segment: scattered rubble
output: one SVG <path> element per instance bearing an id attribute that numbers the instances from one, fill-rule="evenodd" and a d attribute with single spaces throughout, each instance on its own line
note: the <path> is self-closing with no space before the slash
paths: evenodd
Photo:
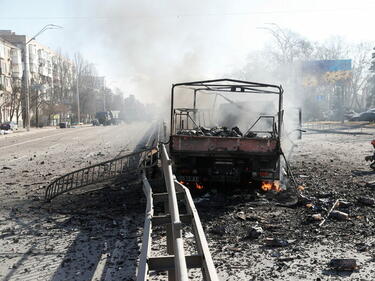
<path id="1" fill-rule="evenodd" d="M 342 209 L 346 209 L 352 206 L 353 204 L 350 202 L 342 200 L 341 199 L 338 203 L 338 208 Z"/>
<path id="2" fill-rule="evenodd" d="M 330 267 L 336 270 L 339 270 L 350 271 L 358 269 L 357 262 L 357 260 L 355 259 L 332 259 L 329 264 Z"/>
<path id="3" fill-rule="evenodd" d="M 346 213 L 336 210 L 335 210 L 331 212 L 329 216 L 331 218 L 333 218 L 337 220 L 347 220 L 349 219 L 349 215 Z"/>
<path id="4" fill-rule="evenodd" d="M 271 247 L 285 247 L 289 245 L 289 242 L 285 240 L 274 238 L 266 238 L 264 241 L 265 245 Z"/>
<path id="5" fill-rule="evenodd" d="M 375 216 L 372 205 L 364 204 L 358 198 L 373 198 L 373 190 L 370 184 L 359 185 L 358 182 L 369 183 L 375 179 L 375 174 L 367 170 L 362 155 L 366 148 L 360 146 L 362 139 L 358 136 L 339 136 L 317 136 L 304 136 L 296 157 L 290 162 L 295 175 L 304 175 L 308 177 L 296 177 L 297 184 L 303 186 L 298 204 L 288 207 L 277 205 L 266 199 L 266 195 L 257 192 L 246 194 L 224 196 L 219 208 L 214 204 L 209 204 L 214 196 L 209 196 L 197 206 L 215 264 L 222 280 L 335 280 L 344 279 L 340 274 L 353 274 L 345 279 L 356 280 L 372 280 L 375 273 L 373 268 L 374 244 L 373 238 L 375 234 L 374 228 Z M 80 202 L 76 196 L 69 196 L 58 213 L 55 205 L 43 205 L 41 201 L 31 201 L 34 194 L 40 195 L 45 190 L 40 187 L 46 183 L 38 169 L 46 169 L 54 175 L 59 172 L 71 169 L 70 163 L 75 163 L 78 169 L 83 161 L 64 163 L 62 159 L 73 157 L 85 159 L 89 151 L 78 154 L 73 153 L 57 157 L 53 163 L 36 168 L 37 164 L 42 160 L 39 153 L 35 161 L 24 161 L 18 166 L 8 170 L 0 170 L 6 178 L 16 171 L 20 172 L 18 177 L 8 179 L 10 185 L 2 184 L 3 198 L 28 198 L 20 191 L 31 192 L 27 207 L 4 209 L 3 216 L 0 220 L 0 237 L 7 243 L 6 247 L 17 249 L 26 243 L 49 241 L 57 241 L 57 243 L 44 244 L 38 249 L 31 250 L 28 261 L 40 258 L 47 248 L 49 254 L 66 252 L 71 244 L 71 255 L 55 257 L 60 271 L 89 272 L 89 261 L 84 259 L 82 250 L 76 245 L 94 245 L 93 248 L 103 249 L 102 233 L 122 241 L 128 241 L 137 235 L 116 232 L 124 213 L 130 212 L 134 206 L 131 201 L 125 208 L 122 204 L 115 204 L 109 209 L 104 208 L 108 202 L 112 204 L 116 197 L 99 196 L 91 198 L 82 196 Z M 17 268 L 17 272 L 26 272 L 20 279 L 39 270 L 44 273 L 51 267 L 41 263 L 34 267 L 21 265 Z M 337 221 L 328 215 L 337 198 L 341 198 L 331 213 L 337 211 L 347 214 L 347 219 Z M 7 268 L 18 264 L 10 257 L 3 257 L 0 261 Z M 9 225 L 16 220 L 24 223 L 38 219 L 23 230 L 17 225 Z M 344 262 L 329 262 L 331 258 L 339 256 L 354 257 Z M 82 275 L 70 275 L 60 280 L 85 280 Z M 165 250 L 165 240 L 155 246 L 157 250 Z M 351 171 L 358 168 L 368 172 L 358 175 Z M 129 217 L 129 223 L 136 225 L 137 216 Z M 153 233 L 153 238 L 162 240 L 160 235 Z M 317 227 L 327 217 L 324 227 Z M 334 157 L 340 157 L 339 161 L 329 161 Z M 10 200 L 4 200 L 4 206 L 8 206 Z M 138 204 L 140 211 L 144 216 L 144 209 Z M 131 251 L 139 251 L 136 245 Z M 367 144 L 368 140 L 363 137 L 363 143 Z M 250 238 L 259 234 L 258 239 Z M 92 225 L 90 220 L 98 220 Z M 104 151 L 108 158 L 110 152 Z M 15 217 L 7 217 L 12 213 Z"/>
<path id="6" fill-rule="evenodd" d="M 222 236 L 226 233 L 226 227 L 224 226 L 217 225 L 213 227 L 212 226 L 211 232 L 214 234 Z"/>
<path id="7" fill-rule="evenodd" d="M 298 197 L 298 204 L 285 207 L 272 202 L 275 195 L 256 193 L 247 196 L 227 195 L 225 201 L 219 209 L 206 203 L 199 205 L 198 209 L 203 225 L 209 229 L 207 233 L 215 264 L 218 264 L 218 271 L 228 273 L 224 276 L 237 276 L 240 271 L 241 277 L 231 279 L 223 277 L 224 280 L 338 280 L 347 273 L 344 269 L 348 267 L 349 280 L 372 280 L 375 272 L 372 266 L 375 251 L 373 238 L 375 234 L 374 226 L 375 218 L 371 201 L 369 205 L 360 202 L 358 198 L 373 198 L 373 190 L 375 190 L 375 174 L 367 168 L 362 156 L 367 153 L 368 136 L 361 136 L 364 146 L 359 145 L 358 136 L 340 136 L 339 140 L 336 135 L 303 136 L 302 144 L 297 148 L 297 156 L 289 162 L 296 177 Z M 355 257 L 356 263 L 341 267 L 335 262 L 327 268 L 327 263 L 340 252 L 351 257 Z M 251 238 L 256 231 L 252 227 L 262 228 L 262 234 L 256 239 Z M 366 171 L 357 176 L 352 172 L 353 166 Z M 246 268 L 235 268 L 238 263 L 247 264 Z M 372 265 L 352 270 L 350 268 L 359 268 L 358 264 L 368 264 Z M 338 160 L 337 148 L 341 151 Z M 227 226 L 226 230 L 216 226 Z M 318 226 L 323 222 L 322 228 Z"/>
<path id="8" fill-rule="evenodd" d="M 361 197 L 358 199 L 359 203 L 369 206 L 375 206 L 375 199 L 370 197 Z"/>
<path id="9" fill-rule="evenodd" d="M 375 189 L 375 181 L 368 181 L 370 182 L 366 182 L 365 185 L 367 187 L 371 189 Z"/>
<path id="10" fill-rule="evenodd" d="M 370 249 L 370 245 L 369 245 L 365 243 L 357 243 L 356 246 L 358 251 L 361 252 L 366 252 Z"/>
<path id="11" fill-rule="evenodd" d="M 246 237 L 247 238 L 252 239 L 256 239 L 260 237 L 264 232 L 262 228 L 263 227 L 257 226 L 253 226 L 249 228 L 248 233 Z"/>
<path id="12" fill-rule="evenodd" d="M 314 221 L 319 221 L 323 220 L 323 218 L 321 214 L 319 212 L 318 214 L 314 214 L 311 216 Z"/>
<path id="13" fill-rule="evenodd" d="M 331 216 L 331 214 L 335 208 L 335 207 L 339 205 L 339 200 L 336 200 L 330 209 L 327 214 L 327 217 L 324 219 L 322 221 L 319 225 L 321 227 L 325 222 L 327 218 Z M 322 200 L 320 202 L 324 203 L 326 201 Z M 336 215 L 332 216 L 335 217 L 335 216 Z"/>
<path id="14" fill-rule="evenodd" d="M 63 135 L 58 138 L 44 138 L 34 142 L 33 138 L 40 139 L 39 133 L 19 134 L 12 135 L 12 143 L 31 141 L 25 146 L 20 146 L 11 151 L 3 149 L 0 157 L 3 161 L 0 170 L 3 180 L 0 184 L 0 196 L 1 200 L 0 213 L 0 279 L 15 280 L 91 280 L 92 274 L 105 249 L 103 244 L 107 242 L 108 264 L 108 274 L 114 280 L 133 280 L 138 254 L 139 229 L 143 226 L 144 207 L 137 200 L 144 197 L 140 188 L 138 193 L 127 194 L 127 189 L 116 190 L 110 189 L 88 193 L 73 193 L 62 196 L 47 204 L 42 200 L 47 183 L 57 176 L 88 165 L 84 156 L 100 147 L 101 153 L 96 159 L 92 159 L 94 163 L 115 157 L 125 147 L 132 149 L 131 142 L 142 134 L 146 127 L 141 124 L 133 124 L 121 129 L 115 127 L 106 129 L 106 134 L 97 139 L 102 128 L 77 129 L 77 134 L 73 139 L 71 134 L 67 137 Z M 126 128 L 134 128 L 134 134 L 130 134 Z M 53 134 L 53 130 L 42 134 L 46 135 Z M 111 146 L 105 147 L 105 142 L 110 142 Z"/>
<path id="15" fill-rule="evenodd" d="M 236 215 L 237 218 L 244 221 L 246 220 L 246 216 L 244 212 L 242 210 L 240 213 L 239 211 Z"/>

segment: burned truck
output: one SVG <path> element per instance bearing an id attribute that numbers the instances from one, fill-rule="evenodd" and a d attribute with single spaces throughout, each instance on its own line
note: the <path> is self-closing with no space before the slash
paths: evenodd
<path id="1" fill-rule="evenodd" d="M 189 187 L 198 189 L 209 188 L 223 188 L 246 187 L 253 185 L 272 184 L 280 178 L 281 134 L 283 114 L 282 104 L 283 90 L 281 86 L 228 79 L 211 80 L 173 84 L 171 92 L 171 111 L 169 147 L 171 156 L 174 162 L 175 172 L 177 179 Z"/>

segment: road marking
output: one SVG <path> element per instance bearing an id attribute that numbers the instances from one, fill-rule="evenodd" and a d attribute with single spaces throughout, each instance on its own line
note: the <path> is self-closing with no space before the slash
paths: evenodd
<path id="1" fill-rule="evenodd" d="M 103 279 L 104 273 L 107 263 L 107 261 L 110 255 L 109 253 L 103 253 L 100 258 L 95 271 L 92 277 L 91 281 L 99 281 Z"/>
<path id="2" fill-rule="evenodd" d="M 27 157 L 26 155 L 15 159 L 9 160 L 6 161 L 8 162 L 12 162 L 20 160 Z"/>
<path id="3" fill-rule="evenodd" d="M 56 144 L 55 144 L 49 147 L 50 149 L 60 145 L 62 144 L 58 143 Z"/>
<path id="4" fill-rule="evenodd" d="M 8 149 L 10 147 L 16 146 L 32 142 L 45 139 L 52 137 L 58 136 L 61 135 L 65 135 L 73 132 L 77 132 L 76 131 L 75 129 L 74 131 L 61 133 L 60 134 L 56 134 L 48 136 L 38 138 L 26 141 L 19 143 L 8 145 L 3 146 L 5 147 L 0 147 L 0 150 L 4 149 Z M 88 128 L 92 128 L 90 127 L 86 127 Z M 82 129 L 86 129 L 86 128 L 82 128 Z"/>

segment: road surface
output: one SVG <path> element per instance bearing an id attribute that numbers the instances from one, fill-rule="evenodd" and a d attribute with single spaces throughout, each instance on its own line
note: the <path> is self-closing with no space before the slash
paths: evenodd
<path id="1" fill-rule="evenodd" d="M 138 123 L 136 124 L 102 127 L 87 127 L 63 129 L 43 129 L 0 136 L 0 280 L 50 280 L 54 281 L 65 280 L 109 280 L 113 277 L 120 280 L 125 280 L 134 276 L 136 260 L 123 258 L 123 253 L 138 255 L 138 237 L 130 234 L 136 232 L 137 220 L 132 218 L 132 213 L 138 209 L 127 200 L 138 193 L 127 194 L 123 200 L 126 191 L 99 191 L 86 195 L 66 196 L 47 204 L 41 200 L 46 186 L 53 178 L 83 167 L 110 159 L 121 154 L 130 153 L 150 124 Z"/>

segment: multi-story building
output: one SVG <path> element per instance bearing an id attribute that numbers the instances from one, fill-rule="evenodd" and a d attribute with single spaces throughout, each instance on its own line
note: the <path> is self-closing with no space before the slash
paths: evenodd
<path id="1" fill-rule="evenodd" d="M 17 108 L 17 98 L 20 94 L 21 86 L 22 72 L 23 70 L 21 58 L 21 52 L 19 48 L 12 44 L 0 38 L 0 122 L 9 120 L 9 116 L 16 117 L 16 113 L 15 115 L 14 112 Z"/>
<path id="2" fill-rule="evenodd" d="M 81 120 L 89 120 L 94 117 L 96 111 L 106 111 L 110 102 L 108 98 L 110 94 L 105 84 L 105 78 L 101 76 L 95 76 L 92 71 L 87 69 L 88 65 L 84 65 L 83 72 L 77 75 L 72 62 L 60 54 L 42 45 L 35 40 L 30 40 L 24 35 L 19 35 L 9 30 L 0 30 L 0 121 L 15 121 L 26 120 L 27 94 L 29 93 L 31 125 L 52 125 L 64 121 L 72 121 L 77 120 L 77 105 L 80 104 Z M 76 92 L 76 87 L 79 87 L 79 96 Z M 82 101 L 77 103 L 77 96 Z"/>
<path id="3" fill-rule="evenodd" d="M 47 108 L 47 104 L 52 108 L 55 103 L 60 103 L 63 98 L 65 104 L 72 103 L 72 78 L 73 64 L 67 59 L 48 48 L 42 45 L 35 40 L 29 41 L 25 35 L 18 35 L 9 30 L 0 30 L 0 37 L 2 41 L 7 42 L 15 50 L 10 53 L 14 55 L 14 62 L 9 68 L 14 66 L 14 75 L 25 82 L 25 71 L 28 69 L 30 95 L 30 113 L 32 119 L 39 124 L 39 117 L 44 110 L 47 115 L 51 115 L 53 110 Z M 25 92 L 20 100 L 22 101 L 22 108 L 26 107 L 25 98 Z M 48 116 L 43 120 L 45 124 L 47 120 L 51 120 L 50 116 Z M 28 56 L 28 68 L 26 66 L 26 59 Z M 2 120 L 7 119 L 6 115 Z"/>
<path id="4" fill-rule="evenodd" d="M 11 91 L 11 80 L 12 76 L 11 69 L 11 51 L 14 46 L 4 40 L 0 40 L 0 89 L 3 91 Z"/>

